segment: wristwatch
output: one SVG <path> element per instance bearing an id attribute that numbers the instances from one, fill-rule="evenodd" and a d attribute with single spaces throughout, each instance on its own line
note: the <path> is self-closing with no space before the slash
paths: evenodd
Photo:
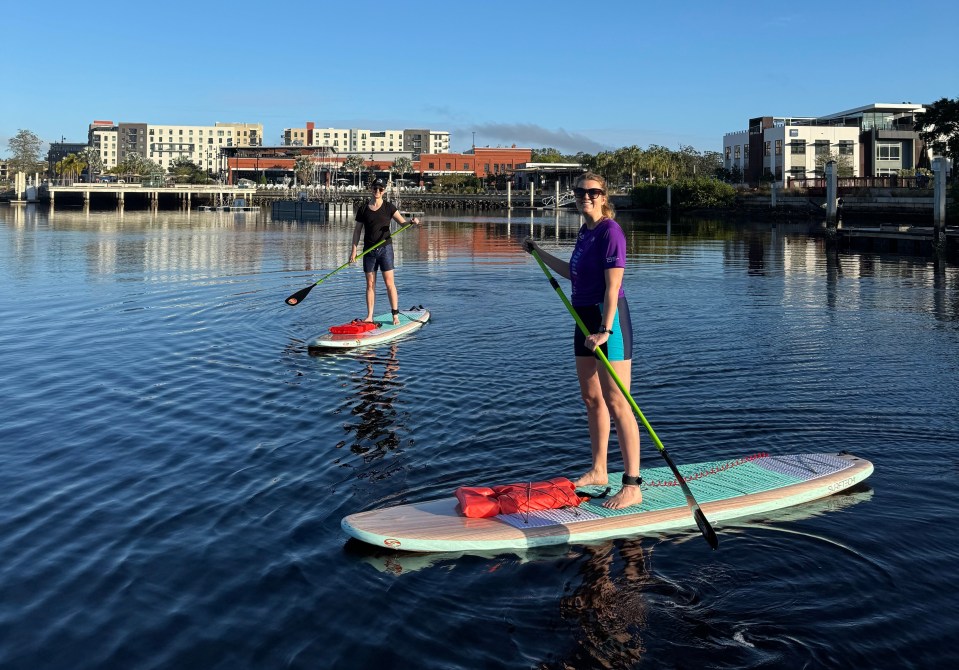
<path id="1" fill-rule="evenodd" d="M 614 331 L 605 327 L 605 325 L 600 325 L 598 329 L 596 334 L 606 333 L 610 335 L 614 333 Z"/>

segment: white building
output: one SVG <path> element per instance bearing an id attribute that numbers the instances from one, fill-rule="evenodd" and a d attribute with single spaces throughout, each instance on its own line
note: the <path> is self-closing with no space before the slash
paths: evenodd
<path id="1" fill-rule="evenodd" d="M 89 144 L 100 152 L 104 171 L 116 167 L 130 153 L 137 153 L 144 158 L 152 160 L 166 170 L 178 159 L 187 159 L 202 169 L 215 172 L 219 169 L 220 149 L 224 147 L 243 146 L 261 146 L 263 135 L 262 124 L 234 123 L 216 123 L 212 126 L 206 125 L 179 125 L 113 122 L 109 121 L 94 121 L 89 128 Z"/>
<path id="2" fill-rule="evenodd" d="M 382 130 L 351 128 L 316 128 L 314 122 L 308 122 L 305 128 L 285 128 L 283 136 L 283 144 L 289 146 L 324 146 L 332 148 L 339 154 L 365 154 L 379 152 L 410 152 L 417 160 L 422 153 L 448 153 L 450 144 L 449 132 L 424 129 Z"/>
<path id="3" fill-rule="evenodd" d="M 885 176 L 927 165 L 930 155 L 914 129 L 915 115 L 925 110 L 923 106 L 910 103 L 892 104 L 874 104 L 819 117 L 757 117 L 750 120 L 748 129 L 725 134 L 723 141 L 723 156 L 726 169 L 741 175 L 744 182 L 756 183 L 764 177 L 785 185 L 788 180 L 823 176 L 822 169 L 827 157 L 848 165 L 853 176 Z"/>

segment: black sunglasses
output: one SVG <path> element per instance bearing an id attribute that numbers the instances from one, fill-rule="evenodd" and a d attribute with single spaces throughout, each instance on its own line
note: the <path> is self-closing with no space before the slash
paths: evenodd
<path id="1" fill-rule="evenodd" d="M 590 199 L 596 199 L 601 195 L 605 195 L 605 190 L 598 188 L 591 188 L 587 189 L 580 187 L 574 187 L 573 190 L 574 197 L 578 199 L 583 199 L 588 195 Z"/>

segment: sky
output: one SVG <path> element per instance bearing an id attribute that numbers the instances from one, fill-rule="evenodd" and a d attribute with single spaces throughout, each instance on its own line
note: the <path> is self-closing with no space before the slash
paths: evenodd
<path id="1" fill-rule="evenodd" d="M 509 2 L 503 1 L 411 0 L 367 3 L 290 0 L 279 2 L 176 0 L 95 5 L 62 0 L 18 3 L 0 13 L 0 40 L 5 52 L 4 85 L 0 92 L 0 157 L 9 157 L 8 140 L 23 128 L 48 141 L 85 142 L 92 120 L 179 125 L 212 125 L 216 122 L 263 123 L 266 145 L 279 145 L 284 128 L 319 127 L 383 129 L 426 128 L 450 132 L 452 152 L 479 146 L 553 147 L 563 153 L 593 153 L 633 145 L 720 151 L 724 133 L 744 130 L 751 116 L 819 116 L 873 103 L 928 102 L 959 97 L 959 53 L 954 46 L 959 7 L 955 0 L 779 3 L 705 1 Z"/>

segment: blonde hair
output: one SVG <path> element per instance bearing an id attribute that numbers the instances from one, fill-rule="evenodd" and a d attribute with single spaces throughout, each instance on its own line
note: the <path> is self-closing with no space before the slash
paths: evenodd
<path id="1" fill-rule="evenodd" d="M 601 208 L 602 214 L 605 218 L 613 219 L 615 216 L 615 210 L 610 202 L 608 185 L 606 179 L 600 175 L 592 172 L 585 172 L 576 179 L 574 183 L 576 186 L 580 186 L 587 181 L 594 181 L 599 183 L 605 194 L 604 201 Z"/>

